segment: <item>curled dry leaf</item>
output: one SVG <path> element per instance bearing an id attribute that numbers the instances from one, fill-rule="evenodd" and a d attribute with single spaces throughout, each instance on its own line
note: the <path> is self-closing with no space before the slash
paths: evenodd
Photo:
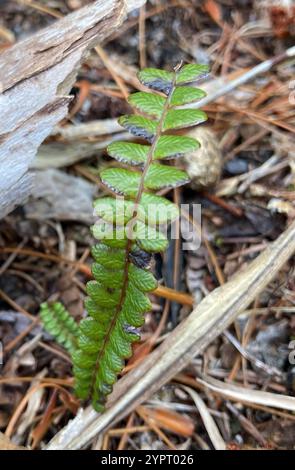
<path id="1" fill-rule="evenodd" d="M 165 429 L 173 433 L 181 436 L 188 437 L 192 436 L 194 429 L 194 423 L 190 418 L 179 413 L 171 410 L 163 409 L 152 409 L 145 407 L 141 406 L 140 409 L 161 428 Z"/>

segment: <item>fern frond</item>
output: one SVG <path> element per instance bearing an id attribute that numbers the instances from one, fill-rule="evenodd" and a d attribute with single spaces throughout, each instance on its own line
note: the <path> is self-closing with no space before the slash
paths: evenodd
<path id="1" fill-rule="evenodd" d="M 76 350 L 77 346 L 77 341 L 79 329 L 78 325 L 74 319 L 60 302 L 56 302 L 51 304 L 47 303 L 42 303 L 40 307 L 40 317 L 43 325 L 47 332 L 51 334 L 59 344 L 60 344 L 72 354 Z"/>
<path id="2" fill-rule="evenodd" d="M 130 165 L 131 169 L 121 168 L 107 168 L 100 173 L 101 180 L 117 197 L 107 196 L 95 202 L 95 210 L 100 219 L 92 229 L 93 234 L 100 242 L 93 247 L 92 254 L 95 261 L 92 267 L 94 280 L 87 283 L 87 293 L 86 306 L 89 316 L 80 322 L 77 348 L 73 355 L 74 371 L 77 395 L 84 399 L 91 398 L 94 408 L 99 411 L 103 410 L 107 397 L 124 366 L 124 362 L 132 353 L 132 343 L 139 340 L 139 329 L 144 324 L 144 314 L 152 307 L 146 293 L 156 288 L 156 281 L 149 270 L 151 254 L 165 250 L 168 244 L 166 236 L 161 230 L 161 224 L 166 224 L 178 217 L 178 207 L 163 197 L 153 194 L 157 190 L 176 187 L 189 181 L 186 172 L 177 168 L 166 164 L 167 159 L 176 158 L 199 147 L 199 143 L 191 137 L 167 134 L 167 130 L 179 129 L 198 124 L 206 120 L 206 114 L 200 110 L 178 108 L 183 105 L 200 99 L 205 95 L 203 91 L 187 84 L 204 76 L 208 67 L 200 65 L 186 65 L 172 72 L 149 68 L 142 70 L 139 74 L 139 79 L 145 86 L 157 92 L 138 92 L 131 95 L 128 102 L 142 114 L 121 116 L 119 123 L 132 134 L 145 140 L 145 143 L 115 142 L 108 147 L 108 154 L 118 161 Z"/>

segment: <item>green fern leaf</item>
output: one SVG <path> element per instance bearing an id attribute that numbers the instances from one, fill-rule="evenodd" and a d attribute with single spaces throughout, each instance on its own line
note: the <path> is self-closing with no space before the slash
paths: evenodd
<path id="1" fill-rule="evenodd" d="M 199 148 L 200 146 L 199 142 L 195 139 L 190 137 L 182 136 L 164 135 L 159 138 L 155 151 L 154 156 L 155 159 L 175 158 L 184 154 L 184 153 L 191 152 Z"/>
<path id="2" fill-rule="evenodd" d="M 196 139 L 190 137 L 182 136 L 165 135 L 160 137 L 153 156 L 153 159 L 175 158 L 180 156 L 187 152 L 191 152 L 199 148 L 200 144 Z M 150 149 L 150 145 L 145 145 L 134 143 L 120 141 L 112 143 L 108 147 L 108 154 L 118 161 L 124 163 L 141 166 L 145 163 Z"/>
<path id="3" fill-rule="evenodd" d="M 158 251 L 159 252 L 164 251 L 167 247 L 167 238 L 157 229 L 139 220 L 134 225 L 129 227 L 128 226 L 114 229 L 114 227 L 109 224 L 100 223 L 93 226 L 92 231 L 94 237 L 98 238 L 110 247 L 121 248 L 126 244 L 126 238 L 129 234 L 130 238 L 142 248 L 153 253 Z M 103 295 L 101 302 L 101 306 L 108 303 Z M 94 286 L 90 286 L 92 287 L 94 295 L 96 290 Z M 151 246 L 149 250 L 146 249 L 147 246 Z M 102 295 L 101 290 L 98 295 Z"/>
<path id="4" fill-rule="evenodd" d="M 185 86 L 181 87 L 179 87 L 175 89 L 171 97 L 171 106 L 179 106 L 183 105 L 197 101 L 206 96 L 206 93 L 202 90 L 197 88 Z"/>
<path id="5" fill-rule="evenodd" d="M 133 94 L 128 98 L 128 102 L 134 107 L 140 111 L 149 115 L 157 117 L 161 117 L 165 103 L 165 98 L 159 95 L 151 93 L 142 92 L 138 92 Z"/>
<path id="6" fill-rule="evenodd" d="M 147 296 L 140 290 L 131 282 L 128 285 L 125 300 L 124 305 L 128 312 L 136 311 L 141 313 L 145 313 L 151 309 L 151 303 Z M 130 316 L 128 324 L 132 321 Z M 127 328 L 124 330 L 126 331 L 129 329 Z M 129 313 L 127 316 L 128 317 Z"/>
<path id="7" fill-rule="evenodd" d="M 113 224 L 106 222 L 102 220 L 97 222 L 91 228 L 92 233 L 94 237 L 100 240 L 105 244 L 111 248 L 115 248 L 120 249 L 125 247 L 126 243 L 125 237 L 126 235 L 126 228 L 121 226 L 114 226 Z"/>
<path id="8" fill-rule="evenodd" d="M 93 405 L 97 411 L 102 411 L 106 395 L 110 392 L 113 384 L 124 363 L 123 360 L 131 356 L 131 343 L 138 340 L 139 336 L 136 328 L 142 325 L 144 321 L 143 315 L 151 306 L 149 300 L 143 292 L 153 289 L 155 285 L 155 280 L 151 274 L 130 264 L 128 272 L 129 282 L 119 311 L 117 306 L 118 302 L 117 291 L 108 291 L 99 284 L 92 281 L 87 285 L 87 290 L 90 297 L 85 305 L 91 318 L 86 319 L 81 322 L 79 338 L 79 350 L 73 355 L 74 371 L 76 379 L 76 393 L 83 399 L 91 394 Z M 95 268 L 94 273 L 100 272 Z M 106 300 L 109 304 L 106 309 Z"/>
<path id="9" fill-rule="evenodd" d="M 168 187 L 174 188 L 184 184 L 188 182 L 189 178 L 186 172 L 177 168 L 170 166 L 155 163 L 151 164 L 146 176 L 145 181 L 145 188 L 156 190 Z"/>
<path id="10" fill-rule="evenodd" d="M 174 77 L 173 73 L 158 69 L 152 68 L 146 68 L 138 73 L 138 77 L 142 84 L 152 89 L 168 94 L 172 90 Z"/>
<path id="11" fill-rule="evenodd" d="M 86 290 L 88 295 L 98 306 L 103 307 L 109 307 L 116 306 L 118 302 L 119 298 L 119 292 L 112 288 L 111 287 L 107 289 L 101 284 L 96 281 L 90 281 L 87 283 Z"/>
<path id="12" fill-rule="evenodd" d="M 105 221 L 112 224 L 115 220 L 117 225 L 124 225 L 132 218 L 134 209 L 134 202 L 127 200 L 118 198 L 106 197 L 98 199 L 94 202 L 94 211 L 96 215 L 97 215 Z M 143 210 L 141 206 L 139 208 L 140 213 L 140 217 L 144 220 L 145 216 L 142 212 Z"/>
<path id="13" fill-rule="evenodd" d="M 206 113 L 200 110 L 190 109 L 174 109 L 169 111 L 168 111 L 166 119 L 165 118 L 163 129 L 165 130 L 174 129 L 178 129 L 186 127 L 195 126 L 193 125 L 199 124 L 207 120 L 207 116 Z"/>
<path id="14" fill-rule="evenodd" d="M 175 220 L 179 215 L 179 211 L 177 206 L 166 198 L 146 192 L 142 194 L 141 202 L 137 205 L 137 214 L 138 220 L 145 222 L 152 225 L 159 224 L 164 224 Z M 115 222 L 117 226 L 123 226 L 131 220 L 134 214 L 134 202 L 129 200 L 109 197 L 104 197 L 95 201 L 94 204 L 95 214 L 109 224 L 114 224 Z"/>
<path id="15" fill-rule="evenodd" d="M 188 64 L 181 67 L 181 69 L 177 72 L 176 83 L 178 85 L 180 85 L 198 80 L 207 76 L 209 71 L 209 67 L 207 65 L 193 64 Z"/>
<path id="16" fill-rule="evenodd" d="M 107 288 L 107 287 L 111 285 L 115 288 L 119 288 L 122 284 L 123 276 L 123 270 L 109 270 L 105 268 L 105 267 L 98 263 L 93 263 L 92 266 L 92 272 L 94 279 Z"/>
<path id="17" fill-rule="evenodd" d="M 134 135 L 148 141 L 149 145 L 130 142 L 114 142 L 108 148 L 109 155 L 120 162 L 136 166 L 136 172 L 123 168 L 107 168 L 100 173 L 101 182 L 119 197 L 106 196 L 94 202 L 95 212 L 99 219 L 92 228 L 93 235 L 99 242 L 91 249 L 94 260 L 92 271 L 94 279 L 87 284 L 87 297 L 85 305 L 89 316 L 80 322 L 77 344 L 73 357 L 76 394 L 83 399 L 91 399 L 94 408 L 98 411 L 103 411 L 107 397 L 124 366 L 124 362 L 132 353 L 132 343 L 139 340 L 139 330 L 144 322 L 144 314 L 152 307 L 146 293 L 156 288 L 157 283 L 150 270 L 152 253 L 163 252 L 169 244 L 164 230 L 166 225 L 178 217 L 179 211 L 175 204 L 164 197 L 154 194 L 153 191 L 169 187 L 174 188 L 188 181 L 188 176 L 184 170 L 158 162 L 163 159 L 176 158 L 185 153 L 194 151 L 199 147 L 199 143 L 191 137 L 163 134 L 167 130 L 181 128 L 202 123 L 207 117 L 201 110 L 173 108 L 201 99 L 205 95 L 203 91 L 189 86 L 178 86 L 178 84 L 188 83 L 202 77 L 207 70 L 204 66 L 185 65 L 173 73 L 151 68 L 143 69 L 139 74 L 139 80 L 146 86 L 163 94 L 138 92 L 130 96 L 129 103 L 144 115 L 127 115 L 120 118 L 119 123 Z M 146 115 L 156 118 L 150 120 Z"/>
<path id="18" fill-rule="evenodd" d="M 138 190 L 140 182 L 140 173 L 120 168 L 111 168 L 102 171 L 100 175 L 102 182 L 116 193 L 134 197 Z M 145 180 L 145 188 L 155 190 L 167 187 L 177 187 L 190 181 L 186 172 L 173 167 L 156 164 L 152 164 L 149 169 Z"/>
<path id="19" fill-rule="evenodd" d="M 60 344 L 72 354 L 76 350 L 77 346 L 77 342 L 78 332 L 79 328 L 73 317 L 67 311 L 61 303 L 56 302 L 51 304 L 47 303 L 42 303 L 40 307 L 40 317 L 44 327 L 54 338 Z"/>
<path id="20" fill-rule="evenodd" d="M 140 248 L 148 252 L 154 253 L 161 252 L 165 251 L 168 246 L 168 241 L 165 235 L 154 227 L 150 226 L 138 221 L 134 229 L 135 237 L 136 241 Z"/>
<path id="21" fill-rule="evenodd" d="M 109 168 L 104 170 L 100 173 L 100 177 L 103 184 L 113 191 L 118 194 L 129 196 L 135 196 L 137 193 L 140 181 L 140 173 L 121 168 Z"/>
<path id="22" fill-rule="evenodd" d="M 126 129 L 135 136 L 143 138 L 149 141 L 152 140 L 156 132 L 157 126 L 157 122 L 138 115 L 125 115 L 120 117 L 118 121 L 121 126 Z"/>
<path id="23" fill-rule="evenodd" d="M 106 268 L 123 269 L 125 264 L 125 258 L 124 260 L 125 251 L 122 249 L 111 248 L 105 245 L 101 244 L 97 244 L 93 246 L 91 251 L 93 256 L 94 260 L 98 262 Z"/>
<path id="24" fill-rule="evenodd" d="M 149 193 L 143 192 L 139 209 L 139 220 L 143 220 L 147 223 L 151 225 L 160 224 L 167 224 L 173 221 L 179 217 L 179 210 L 178 206 L 167 199 L 166 198 Z"/>
<path id="25" fill-rule="evenodd" d="M 132 264 L 130 264 L 129 267 L 129 279 L 132 285 L 133 284 L 138 289 L 143 292 L 147 292 L 155 290 L 157 286 L 157 283 L 154 277 L 150 272 L 145 269 L 143 269 L 139 268 Z"/>
<path id="26" fill-rule="evenodd" d="M 110 156 L 114 158 L 119 162 L 126 163 L 132 165 L 138 165 L 142 166 L 146 161 L 150 146 L 146 145 L 139 144 L 119 141 L 120 142 L 114 142 L 109 145 L 107 149 Z"/>

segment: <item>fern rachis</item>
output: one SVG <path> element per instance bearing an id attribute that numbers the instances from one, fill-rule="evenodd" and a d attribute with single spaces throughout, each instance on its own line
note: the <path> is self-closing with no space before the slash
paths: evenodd
<path id="1" fill-rule="evenodd" d="M 118 317 L 121 311 L 126 296 L 126 292 L 129 278 L 128 273 L 129 261 L 129 257 L 132 245 L 131 231 L 133 225 L 129 223 L 125 253 L 125 264 L 123 274 L 122 284 L 120 296 L 114 315 L 105 337 L 101 351 L 98 355 L 96 360 L 95 367 L 92 374 L 91 390 L 90 394 L 93 395 L 94 393 L 95 380 L 99 366 L 100 360 L 105 351 L 106 345 L 109 342 L 110 336 L 115 326 L 117 325 Z M 170 94 L 168 100 L 166 100 L 160 120 L 156 130 L 156 134 L 152 144 L 147 155 L 146 160 L 140 181 L 138 190 L 134 205 L 132 219 L 134 224 L 136 223 L 138 211 L 138 206 L 143 192 L 145 177 L 152 161 L 155 149 L 162 131 L 163 123 L 169 106 L 170 100 Z M 120 363 L 118 367 L 118 373 L 122 367 Z"/>
<path id="2" fill-rule="evenodd" d="M 187 173 L 173 166 L 166 166 L 165 161 L 198 148 L 198 143 L 194 138 L 178 135 L 171 135 L 166 132 L 172 129 L 178 129 L 197 124 L 206 120 L 206 114 L 199 110 L 178 107 L 204 97 L 204 91 L 186 85 L 207 73 L 207 67 L 196 65 L 186 65 L 171 72 L 154 69 L 145 69 L 139 73 L 139 80 L 157 93 L 137 92 L 130 96 L 129 101 L 141 114 L 123 116 L 119 119 L 119 123 L 137 137 L 145 139 L 149 144 L 122 142 L 113 142 L 108 149 L 109 155 L 119 161 L 135 167 L 135 171 L 124 168 L 107 168 L 100 173 L 101 181 L 115 194 L 120 195 L 117 199 L 107 196 L 95 202 L 95 209 L 100 218 L 100 223 L 93 227 L 93 234 L 100 242 L 91 250 L 95 262 L 91 270 L 95 280 L 88 283 L 86 305 L 89 316 L 80 322 L 77 338 L 77 348 L 72 352 L 77 395 L 84 399 L 91 398 L 94 409 L 101 411 L 117 377 L 124 365 L 124 360 L 132 354 L 131 344 L 139 339 L 138 329 L 144 322 L 144 313 L 150 309 L 151 305 L 146 293 L 155 289 L 156 281 L 148 268 L 151 254 L 165 249 L 168 242 L 165 236 L 160 230 L 160 224 L 172 220 L 178 216 L 178 208 L 170 201 L 153 193 L 153 191 L 167 187 L 175 187 L 188 181 Z M 149 215 L 148 208 L 152 203 L 157 208 Z"/>

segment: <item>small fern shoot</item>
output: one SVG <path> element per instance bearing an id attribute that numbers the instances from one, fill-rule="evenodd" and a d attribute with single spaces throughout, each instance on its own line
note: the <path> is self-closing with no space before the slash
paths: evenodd
<path id="1" fill-rule="evenodd" d="M 159 229 L 160 224 L 169 222 L 178 217 L 178 207 L 164 197 L 153 193 L 164 188 L 174 188 L 187 182 L 188 177 L 185 171 L 166 164 L 167 159 L 176 158 L 199 147 L 198 143 L 194 138 L 170 134 L 171 130 L 195 125 L 204 122 L 207 118 L 203 111 L 196 109 L 182 109 L 178 107 L 198 100 L 205 96 L 204 91 L 186 84 L 197 80 L 208 73 L 207 65 L 183 65 L 173 72 L 149 68 L 143 70 L 137 75 L 142 84 L 156 92 L 136 92 L 129 97 L 129 102 L 140 114 L 127 115 L 120 118 L 119 123 L 132 134 L 148 143 L 114 142 L 108 148 L 109 155 L 118 161 L 136 168 L 107 168 L 100 173 L 101 182 L 112 192 L 114 197 L 108 196 L 95 201 L 95 209 L 102 222 L 93 226 L 93 235 L 100 241 L 91 249 L 94 260 L 92 271 L 95 280 L 88 282 L 86 306 L 89 316 L 80 322 L 77 350 L 73 354 L 74 371 L 77 395 L 84 399 L 91 399 L 94 408 L 98 411 L 104 410 L 106 399 L 124 366 L 124 361 L 132 355 L 132 344 L 140 338 L 138 328 L 144 324 L 144 315 L 152 306 L 146 294 L 156 288 L 156 280 L 148 269 L 151 254 L 164 251 L 168 243 L 166 236 Z"/>
<path id="2" fill-rule="evenodd" d="M 133 135 L 142 139 L 142 143 L 121 141 L 114 142 L 108 146 L 108 154 L 119 162 L 132 168 L 121 167 L 104 169 L 100 174 L 101 181 L 112 194 L 94 202 L 96 214 L 101 218 L 92 228 L 93 235 L 99 241 L 92 249 L 93 262 L 92 269 L 94 280 L 88 282 L 85 305 L 88 315 L 78 326 L 60 304 L 49 306 L 45 303 L 41 309 L 41 317 L 47 330 L 72 353 L 76 395 L 83 399 L 90 399 L 95 410 L 102 411 L 118 375 L 123 369 L 125 360 L 132 355 L 132 343 L 140 339 L 139 328 L 144 324 L 144 314 L 152 307 L 147 293 L 156 289 L 157 283 L 149 268 L 152 255 L 167 249 L 168 241 L 162 228 L 179 216 L 178 207 L 170 201 L 154 192 L 167 188 L 174 188 L 187 182 L 188 178 L 186 171 L 167 165 L 167 161 L 200 148 L 198 141 L 192 137 L 171 134 L 172 130 L 197 125 L 208 119 L 202 110 L 181 107 L 205 97 L 203 90 L 187 85 L 207 75 L 207 66 L 190 64 L 177 68 L 172 72 L 151 68 L 142 69 L 138 76 L 141 83 L 154 92 L 137 92 L 131 95 L 128 101 L 140 113 L 121 117 L 118 122 Z"/>
<path id="3" fill-rule="evenodd" d="M 54 338 L 60 344 L 72 354 L 76 350 L 77 346 L 77 342 L 79 327 L 72 316 L 69 313 L 62 304 L 58 302 L 52 303 L 42 303 L 40 307 L 40 317 L 44 327 Z"/>

